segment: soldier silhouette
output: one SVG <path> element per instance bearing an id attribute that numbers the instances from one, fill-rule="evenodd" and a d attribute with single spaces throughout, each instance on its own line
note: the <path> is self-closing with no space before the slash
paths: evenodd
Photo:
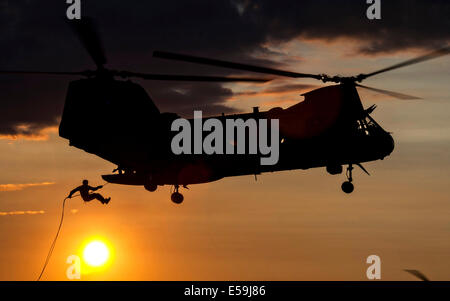
<path id="1" fill-rule="evenodd" d="M 111 199 L 110 197 L 108 198 L 104 198 L 101 194 L 97 193 L 88 193 L 91 191 L 95 191 L 102 188 L 103 186 L 101 185 L 96 187 L 92 187 L 88 185 L 88 180 L 83 180 L 82 185 L 72 190 L 67 198 L 71 198 L 73 194 L 79 191 L 82 198 L 85 202 L 88 202 L 94 199 L 100 200 L 99 201 L 103 204 L 108 204 Z"/>

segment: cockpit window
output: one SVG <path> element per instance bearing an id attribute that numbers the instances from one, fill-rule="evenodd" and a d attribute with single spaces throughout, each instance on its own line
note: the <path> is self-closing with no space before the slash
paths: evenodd
<path id="1" fill-rule="evenodd" d="M 380 132 L 384 132 L 384 131 L 373 119 L 365 118 L 363 119 L 357 120 L 356 125 L 357 123 L 357 130 L 358 134 L 365 136 L 374 136 L 380 134 Z"/>

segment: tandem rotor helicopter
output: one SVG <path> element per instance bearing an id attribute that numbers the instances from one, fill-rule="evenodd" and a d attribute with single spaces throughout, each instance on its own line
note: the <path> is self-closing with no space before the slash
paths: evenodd
<path id="1" fill-rule="evenodd" d="M 59 128 L 59 135 L 68 140 L 70 145 L 96 155 L 118 166 L 111 174 L 101 176 L 106 182 L 125 185 L 139 185 L 152 192 L 162 185 L 173 185 L 175 191 L 171 194 L 171 200 L 179 205 L 185 199 L 178 189 L 188 185 L 212 182 L 226 177 L 252 175 L 268 172 L 323 167 L 332 175 L 341 174 L 346 165 L 346 179 L 341 188 L 346 194 L 354 191 L 352 172 L 355 165 L 368 173 L 361 163 L 383 159 L 394 150 L 394 141 L 390 133 L 384 130 L 370 115 L 375 110 L 375 105 L 365 109 L 362 104 L 356 88 L 363 88 L 401 99 L 417 99 L 417 97 L 360 85 L 363 80 L 382 73 L 449 54 L 450 46 L 419 57 L 369 73 L 348 77 L 300 73 L 167 52 L 155 51 L 153 57 L 293 78 L 310 78 L 335 84 L 313 90 L 304 94 L 304 100 L 285 109 L 278 107 L 265 111 L 260 111 L 256 108 L 250 113 L 206 117 L 222 120 L 229 119 L 278 119 L 280 140 L 279 159 L 275 165 L 259 165 L 261 155 L 174 155 L 169 147 L 174 133 L 170 131 L 172 122 L 179 117 L 176 113 L 161 113 L 152 100 L 141 86 L 128 80 L 120 80 L 115 78 L 138 78 L 148 80 L 225 82 L 264 82 L 270 79 L 261 78 L 221 77 L 154 74 L 112 70 L 104 67 L 107 61 L 98 35 L 90 19 L 72 23 L 75 31 L 98 68 L 80 72 L 16 71 L 0 71 L 0 73 L 20 74 L 84 76 L 84 78 L 70 82 Z"/>

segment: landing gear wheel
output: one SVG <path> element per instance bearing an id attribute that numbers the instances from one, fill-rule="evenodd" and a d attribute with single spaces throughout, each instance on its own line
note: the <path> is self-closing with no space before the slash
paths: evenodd
<path id="1" fill-rule="evenodd" d="M 157 190 L 157 185 L 152 183 L 147 183 L 149 184 L 145 184 L 144 187 L 147 190 L 151 192 L 153 192 Z"/>
<path id="2" fill-rule="evenodd" d="M 175 193 L 172 193 L 171 198 L 172 202 L 173 202 L 177 204 L 181 204 L 183 202 L 184 198 L 184 197 L 181 193 L 177 192 L 173 192 Z"/>
<path id="3" fill-rule="evenodd" d="M 344 182 L 341 186 L 341 187 L 343 191 L 344 192 L 348 194 L 352 193 L 354 190 L 354 185 L 349 181 Z"/>

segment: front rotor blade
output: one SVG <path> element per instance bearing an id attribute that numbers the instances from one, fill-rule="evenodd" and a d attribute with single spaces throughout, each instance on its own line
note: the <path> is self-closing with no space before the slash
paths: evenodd
<path id="1" fill-rule="evenodd" d="M 421 99 L 421 98 L 414 96 L 404 94 L 396 92 L 380 89 L 366 86 L 359 84 L 354 84 L 358 87 L 364 88 L 372 91 L 387 95 L 398 99 L 407 100 Z"/>
<path id="2" fill-rule="evenodd" d="M 361 80 L 363 80 L 367 78 L 378 74 L 396 69 L 414 64 L 433 59 L 442 56 L 444 56 L 450 53 L 450 47 L 446 47 L 434 51 L 425 55 L 412 59 L 406 61 L 386 68 L 384 68 L 374 72 L 366 74 L 362 74 L 357 77 Z"/>
<path id="3" fill-rule="evenodd" d="M 103 66 L 107 62 L 101 40 L 92 20 L 89 18 L 82 18 L 84 19 L 69 21 L 73 29 L 83 45 L 99 69 Z"/>
<path id="4" fill-rule="evenodd" d="M 270 68 L 263 67 L 245 64 L 239 63 L 235 63 L 221 60 L 199 57 L 188 55 L 159 51 L 155 51 L 153 54 L 154 57 L 173 60 L 188 62 L 221 67 L 240 70 L 283 76 L 294 78 L 307 78 L 322 79 L 321 75 L 308 74 L 298 73 Z"/>
<path id="5" fill-rule="evenodd" d="M 123 77 L 134 77 L 141 78 L 147 80 L 177 81 L 184 81 L 207 82 L 266 82 L 272 79 L 251 78 L 235 77 L 226 77 L 204 76 L 180 75 L 153 74 L 137 73 L 124 71 L 119 73 L 116 75 Z"/>
<path id="6" fill-rule="evenodd" d="M 405 269 L 404 271 L 409 273 L 413 275 L 423 281 L 429 281 L 429 279 L 421 272 L 417 270 L 411 270 Z"/>

